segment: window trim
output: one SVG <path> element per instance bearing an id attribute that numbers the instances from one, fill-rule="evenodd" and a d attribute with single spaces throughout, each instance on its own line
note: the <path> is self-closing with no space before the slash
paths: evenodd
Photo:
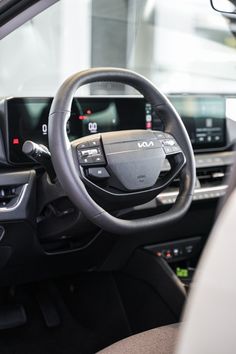
<path id="1" fill-rule="evenodd" d="M 59 0 L 39 0 L 33 3 L 32 4 L 32 0 L 26 1 L 22 0 L 19 4 L 19 0 L 17 5 L 13 5 L 5 11 L 0 15 L 0 39 L 2 39 L 17 28 L 37 15 L 46 9 L 51 6 Z M 6 5 L 6 3 L 3 4 Z M 1 19 L 2 16 L 2 21 Z"/>

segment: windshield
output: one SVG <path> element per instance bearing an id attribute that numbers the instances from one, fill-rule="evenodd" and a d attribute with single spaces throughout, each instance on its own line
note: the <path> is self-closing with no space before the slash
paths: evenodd
<path id="1" fill-rule="evenodd" d="M 231 31 L 235 26 L 232 20 L 212 10 L 209 0 L 71 0 L 62 0 L 57 3 L 16 30 L 0 42 L 0 96 L 53 96 L 61 83 L 70 75 L 80 70 L 98 66 L 111 66 L 128 68 L 143 74 L 156 84 L 164 93 L 201 92 L 235 92 L 236 66 L 236 40 Z M 129 94 L 134 92 L 130 89 L 116 84 L 99 83 L 83 89 L 82 94 Z"/>

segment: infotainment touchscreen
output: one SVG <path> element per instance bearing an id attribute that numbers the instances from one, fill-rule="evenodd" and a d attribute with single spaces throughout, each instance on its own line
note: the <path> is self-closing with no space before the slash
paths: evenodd
<path id="1" fill-rule="evenodd" d="M 226 130 L 225 123 L 226 109 L 225 98 L 224 96 L 212 95 L 176 95 L 174 96 L 169 96 L 171 101 L 180 115 L 186 127 L 193 145 L 194 149 L 205 149 L 222 147 L 226 145 L 225 128 Z"/>
<path id="2" fill-rule="evenodd" d="M 163 130 L 163 125 L 158 114 L 151 109 L 151 105 L 141 97 L 94 97 L 85 98 L 75 98 L 72 105 L 71 116 L 67 125 L 67 130 L 68 136 L 71 141 L 80 137 L 101 132 L 105 132 L 117 130 L 136 129 L 146 129 Z M 194 149 L 219 148 L 225 146 L 225 98 L 222 96 L 198 95 L 170 95 L 169 98 L 182 118 L 187 129 Z M 31 140 L 37 143 L 48 145 L 48 117 L 52 100 L 51 98 L 12 98 L 7 101 L 7 110 L 6 114 L 7 118 L 9 155 L 9 160 L 14 163 L 30 162 L 30 160 L 21 152 L 23 143 L 27 140 Z"/>

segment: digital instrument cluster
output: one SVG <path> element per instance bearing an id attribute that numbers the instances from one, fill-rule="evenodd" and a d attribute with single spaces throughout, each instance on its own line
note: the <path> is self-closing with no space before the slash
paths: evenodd
<path id="1" fill-rule="evenodd" d="M 150 104 L 141 97 L 99 97 L 74 98 L 71 112 L 71 116 L 67 124 L 67 130 L 68 136 L 71 141 L 80 137 L 95 134 L 101 132 L 135 129 L 142 129 L 163 130 L 164 126 L 157 112 L 153 111 Z M 213 148 L 215 149 L 224 147 L 226 144 L 225 96 L 195 95 L 170 95 L 169 98 L 182 118 L 190 137 L 192 143 L 195 150 Z M 52 98 L 10 98 L 5 101 L 4 110 L 5 122 L 6 120 L 8 158 L 11 163 L 29 163 L 30 161 L 22 152 L 22 145 L 28 139 L 40 144 L 48 145 L 48 119 Z"/>

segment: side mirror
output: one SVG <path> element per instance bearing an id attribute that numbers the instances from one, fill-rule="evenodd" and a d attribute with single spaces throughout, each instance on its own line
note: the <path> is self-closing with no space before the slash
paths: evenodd
<path id="1" fill-rule="evenodd" d="M 236 0 L 211 0 L 211 5 L 213 9 L 219 12 L 234 14 L 236 14 Z"/>

